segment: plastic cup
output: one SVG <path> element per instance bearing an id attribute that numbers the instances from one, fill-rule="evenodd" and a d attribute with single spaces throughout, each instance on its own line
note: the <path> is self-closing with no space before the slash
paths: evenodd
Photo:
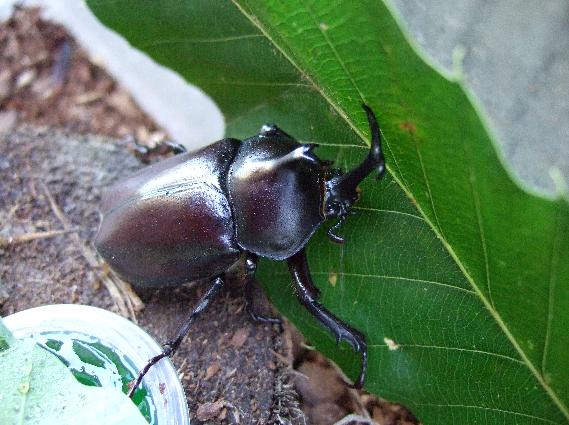
<path id="1" fill-rule="evenodd" d="M 83 335 L 86 341 L 97 340 L 104 346 L 126 358 L 136 371 L 140 370 L 150 358 L 161 352 L 161 346 L 142 329 L 130 321 L 112 312 L 92 306 L 67 304 L 41 306 L 18 312 L 4 318 L 4 323 L 17 339 L 30 337 L 38 342 L 42 342 L 51 335 L 59 339 L 66 334 L 74 338 Z M 154 417 L 157 425 L 169 424 L 182 425 L 190 425 L 186 398 L 182 386 L 172 362 L 166 358 L 157 363 L 144 377 L 143 383 L 149 392 L 155 411 Z"/>

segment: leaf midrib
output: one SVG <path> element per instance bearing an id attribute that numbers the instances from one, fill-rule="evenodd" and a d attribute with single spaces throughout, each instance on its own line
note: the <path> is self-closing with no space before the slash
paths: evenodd
<path id="1" fill-rule="evenodd" d="M 555 392 L 545 381 L 541 374 L 531 361 L 512 334 L 500 315 L 485 296 L 465 267 L 450 244 L 424 211 L 420 203 L 416 201 L 414 205 L 448 252 L 483 303 L 486 308 L 519 354 L 522 360 L 565 417 L 569 420 L 569 409 L 559 398 Z M 335 103 L 331 97 L 327 95 L 323 88 L 316 84 L 312 77 L 301 68 L 286 51 L 283 47 L 274 40 L 258 19 L 252 16 L 243 8 L 238 0 L 230 0 L 238 9 L 273 45 L 290 63 L 300 74 L 326 101 L 338 114 L 362 141 L 367 144 L 366 139 L 363 134 L 354 124 L 346 112 Z M 392 170 L 388 163 L 386 168 L 392 177 L 405 193 L 409 199 L 416 199 L 408 189 Z M 465 87 L 457 80 L 445 76 L 449 81 L 457 83 L 464 92 Z M 388 139 L 382 134 L 387 149 L 391 152 Z M 364 97 L 356 85 L 356 89 L 362 98 Z M 415 46 L 410 42 L 412 50 L 416 52 Z M 477 115 L 483 113 L 475 108 Z M 429 67 L 433 65 L 428 62 Z M 351 82 L 355 84 L 352 77 Z"/>

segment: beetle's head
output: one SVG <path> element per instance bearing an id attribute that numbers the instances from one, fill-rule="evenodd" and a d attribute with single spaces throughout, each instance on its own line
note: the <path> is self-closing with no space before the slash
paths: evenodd
<path id="1" fill-rule="evenodd" d="M 357 187 L 350 187 L 341 184 L 344 174 L 338 169 L 331 169 L 329 172 L 329 177 L 326 181 L 326 190 L 324 202 L 324 210 L 326 218 L 340 218 L 348 214 L 352 206 L 359 199 L 359 191 Z"/>
<path id="2" fill-rule="evenodd" d="M 331 169 L 325 187 L 326 188 L 324 202 L 324 214 L 326 219 L 338 219 L 337 223 L 328 230 L 328 237 L 334 242 L 339 243 L 343 243 L 344 239 L 333 232 L 340 227 L 348 216 L 353 205 L 359 199 L 359 191 L 357 187 L 350 187 L 341 184 L 342 180 L 345 177 L 339 169 Z"/>
<path id="3" fill-rule="evenodd" d="M 338 243 L 343 243 L 344 239 L 333 232 L 342 225 L 350 211 L 354 203 L 358 200 L 359 196 L 358 184 L 368 176 L 372 171 L 377 170 L 379 180 L 385 171 L 385 162 L 383 153 L 381 147 L 381 136 L 376 118 L 372 111 L 365 103 L 363 106 L 369 122 L 371 134 L 371 144 L 369 153 L 362 163 L 345 174 L 342 174 L 340 170 L 335 169 L 331 169 L 329 176 L 326 181 L 326 191 L 324 205 L 325 218 L 338 218 L 338 222 L 328 230 L 328 235 L 331 240 Z"/>

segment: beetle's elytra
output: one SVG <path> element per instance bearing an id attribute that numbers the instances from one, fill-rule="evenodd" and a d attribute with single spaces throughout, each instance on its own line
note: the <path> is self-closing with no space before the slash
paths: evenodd
<path id="1" fill-rule="evenodd" d="M 370 125 L 372 138 L 370 151 L 361 164 L 345 174 L 331 167 L 331 162 L 321 160 L 313 153 L 317 145 L 300 143 L 274 125 L 263 126 L 259 134 L 246 140 L 224 139 L 195 152 L 186 152 L 149 166 L 108 190 L 103 199 L 103 219 L 95 243 L 97 249 L 115 272 L 134 285 L 155 287 L 177 285 L 194 280 L 209 278 L 212 284 L 196 308 L 178 331 L 176 337 L 165 343 L 163 353 L 150 360 L 131 389 L 130 396 L 151 366 L 177 349 L 195 317 L 208 306 L 223 285 L 225 271 L 245 253 L 248 282 L 254 277 L 258 257 L 287 261 L 299 300 L 321 324 L 330 330 L 338 341 L 345 340 L 362 356 L 361 370 L 354 386 L 363 386 L 367 364 L 367 345 L 363 334 L 340 320 L 318 302 L 319 291 L 311 279 L 304 247 L 319 226 L 327 219 L 339 219 L 328 231 L 329 238 L 338 244 L 345 241 L 333 232 L 344 222 L 358 196 L 357 185 L 375 169 L 381 178 L 385 170 L 379 127 L 371 109 L 363 104 Z M 274 322 L 279 320 L 260 316 L 248 308 L 251 317 L 256 320 Z"/>

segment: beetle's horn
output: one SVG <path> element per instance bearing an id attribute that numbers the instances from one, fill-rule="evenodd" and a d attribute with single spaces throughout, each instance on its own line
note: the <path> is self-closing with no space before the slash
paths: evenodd
<path id="1" fill-rule="evenodd" d="M 362 163 L 354 169 L 343 175 L 338 183 L 341 193 L 353 193 L 360 182 L 374 170 L 378 170 L 378 180 L 385 174 L 385 162 L 383 152 L 381 148 L 381 135 L 376 117 L 370 107 L 363 103 L 363 107 L 366 112 L 371 132 L 371 146 L 368 155 Z"/>

